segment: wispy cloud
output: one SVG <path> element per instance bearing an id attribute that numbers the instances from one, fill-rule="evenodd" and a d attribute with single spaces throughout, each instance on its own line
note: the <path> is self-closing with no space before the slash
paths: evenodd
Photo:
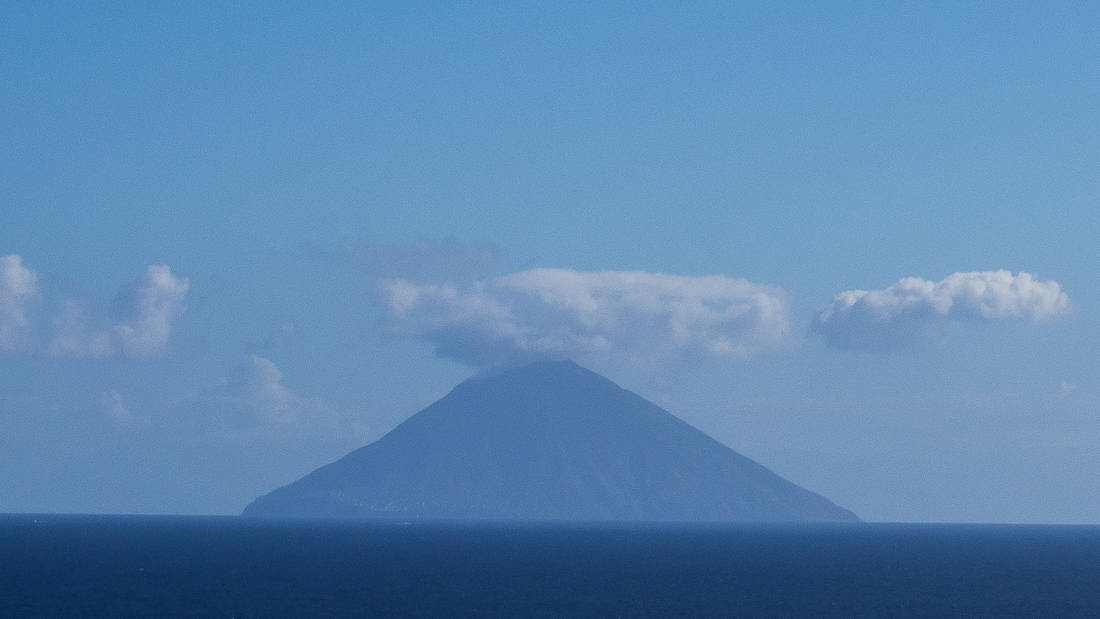
<path id="1" fill-rule="evenodd" d="M 634 362 L 646 362 L 683 354 L 747 357 L 783 343 L 789 331 L 788 294 L 780 288 L 722 276 L 682 276 L 636 271 L 581 272 L 565 269 L 533 269 L 461 286 L 453 284 L 420 284 L 401 279 L 381 282 L 382 301 L 392 326 L 397 332 L 433 343 L 438 354 L 480 367 L 535 357 L 614 357 Z"/>
<path id="2" fill-rule="evenodd" d="M 1067 397 L 1071 395 L 1079 389 L 1078 385 L 1064 380 L 1060 382 L 1058 392 L 1061 397 Z"/>
<path id="3" fill-rule="evenodd" d="M 132 418 L 132 414 L 128 407 L 126 406 L 120 393 L 115 390 L 110 390 L 100 394 L 100 405 L 105 414 L 109 417 L 116 420 L 128 420 Z"/>
<path id="4" fill-rule="evenodd" d="M 47 353 L 54 356 L 71 357 L 93 357 L 100 358 L 113 356 L 117 350 L 117 344 L 110 329 L 98 330 L 91 330 L 88 325 L 88 319 L 82 306 L 77 301 L 67 300 L 63 302 L 61 312 L 54 322 L 55 334 L 47 349 Z"/>
<path id="5" fill-rule="evenodd" d="M 27 311 L 27 305 L 38 293 L 36 273 L 24 265 L 20 256 L 12 254 L 0 257 L 0 352 L 12 352 L 21 350 L 29 345 L 30 335 L 30 327 Z"/>
<path id="6" fill-rule="evenodd" d="M 1071 306 L 1069 299 L 1055 280 L 1041 281 L 1025 271 L 1014 274 L 1006 270 L 955 273 L 937 282 L 915 277 L 907 277 L 882 290 L 847 290 L 835 296 L 834 301 L 817 313 L 812 329 L 824 336 L 829 344 L 840 348 L 887 351 L 910 345 L 931 325 L 944 321 L 988 321 L 1010 319 L 1042 320 L 1068 312 Z"/>
<path id="7" fill-rule="evenodd" d="M 307 255 L 318 258 L 354 264 L 366 270 L 372 278 L 401 278 L 432 281 L 465 280 L 484 273 L 498 262 L 499 254 L 497 244 L 487 241 L 464 242 L 453 238 L 439 239 L 421 239 L 406 245 L 382 244 L 363 242 L 343 247 L 331 247 L 310 243 L 303 243 L 301 248 Z"/>

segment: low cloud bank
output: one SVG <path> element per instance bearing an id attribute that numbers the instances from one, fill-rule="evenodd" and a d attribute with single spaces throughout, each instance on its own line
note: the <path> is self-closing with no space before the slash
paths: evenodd
<path id="1" fill-rule="evenodd" d="M 304 242 L 300 248 L 310 257 L 357 265 L 365 269 L 373 279 L 403 278 L 421 281 L 469 281 L 487 273 L 499 261 L 499 249 L 495 243 L 488 241 L 464 242 L 454 238 L 439 239 L 421 239 L 407 245 L 380 244 L 362 241 L 345 247 L 334 247 Z"/>
<path id="2" fill-rule="evenodd" d="M 630 362 L 647 362 L 681 354 L 745 358 L 782 344 L 789 334 L 788 294 L 780 288 L 722 276 L 682 276 L 636 271 L 579 272 L 574 270 L 541 268 L 523 271 L 462 286 L 451 284 L 420 284 L 401 279 L 385 280 L 380 285 L 382 303 L 394 331 L 432 343 L 438 355 L 480 367 L 542 357 L 617 357 Z"/>
<path id="3" fill-rule="evenodd" d="M 988 321 L 1010 319 L 1042 320 L 1066 313 L 1070 308 L 1069 299 L 1055 280 L 1041 281 L 1028 272 L 1012 273 L 1006 270 L 955 273 L 937 282 L 915 277 L 907 277 L 882 290 L 848 290 L 836 295 L 833 302 L 818 312 L 811 328 L 826 338 L 829 344 L 838 348 L 883 351 L 909 346 L 929 327 L 942 321 Z"/>

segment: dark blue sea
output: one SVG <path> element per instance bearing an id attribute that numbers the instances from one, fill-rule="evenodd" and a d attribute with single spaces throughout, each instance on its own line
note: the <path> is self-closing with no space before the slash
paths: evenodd
<path id="1" fill-rule="evenodd" d="M 181 617 L 436 616 L 473 617 L 877 616 L 1100 616 L 1100 527 L 870 524 L 793 526 L 741 525 L 458 523 L 366 523 L 319 521 L 271 521 L 224 517 L 189 517 L 0 515 L 0 617 Z"/>

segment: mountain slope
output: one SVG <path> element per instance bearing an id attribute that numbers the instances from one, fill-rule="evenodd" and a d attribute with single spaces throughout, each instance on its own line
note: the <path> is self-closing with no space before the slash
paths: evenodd
<path id="1" fill-rule="evenodd" d="M 646 400 L 573 363 L 543 361 L 492 376 L 468 380 L 382 438 L 255 501 L 244 510 L 246 516 L 445 518 L 707 521 L 850 521 L 858 518 L 820 496 L 799 487 L 728 448 Z"/>

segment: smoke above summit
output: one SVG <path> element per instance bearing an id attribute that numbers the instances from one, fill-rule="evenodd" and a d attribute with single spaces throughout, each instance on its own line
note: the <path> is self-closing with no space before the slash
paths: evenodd
<path id="1" fill-rule="evenodd" d="M 631 362 L 648 362 L 679 355 L 693 355 L 746 358 L 780 345 L 787 339 L 790 328 L 788 293 L 781 288 L 723 276 L 684 276 L 638 271 L 581 272 L 567 269 L 537 268 L 463 285 L 452 284 L 421 284 L 402 279 L 380 281 L 381 300 L 390 325 L 396 332 L 432 343 L 438 355 L 480 367 L 543 357 L 615 357 Z"/>

